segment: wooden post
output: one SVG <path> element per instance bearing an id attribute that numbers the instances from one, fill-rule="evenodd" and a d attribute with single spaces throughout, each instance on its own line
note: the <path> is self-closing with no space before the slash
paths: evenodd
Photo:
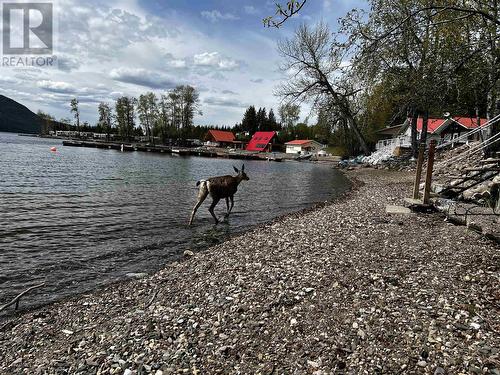
<path id="1" fill-rule="evenodd" d="M 432 178 L 434 159 L 436 142 L 435 140 L 431 140 L 429 148 L 428 162 L 427 167 L 425 182 L 423 200 L 423 204 L 428 204 L 429 202 L 430 193 Z"/>
<path id="2" fill-rule="evenodd" d="M 413 199 L 418 199 L 419 197 L 419 192 L 420 184 L 422 169 L 424 155 L 425 149 L 425 145 L 424 143 L 420 143 L 418 151 L 418 156 L 416 170 L 416 175 L 414 188 L 413 195 Z"/>

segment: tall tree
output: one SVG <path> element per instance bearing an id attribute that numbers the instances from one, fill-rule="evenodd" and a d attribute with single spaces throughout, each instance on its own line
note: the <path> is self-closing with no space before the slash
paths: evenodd
<path id="1" fill-rule="evenodd" d="M 296 104 L 287 103 L 280 105 L 278 110 L 282 126 L 286 129 L 290 129 L 297 123 L 300 118 L 300 106 Z"/>
<path id="2" fill-rule="evenodd" d="M 70 104 L 70 111 L 73 115 L 76 121 L 76 125 L 78 133 L 80 133 L 80 118 L 79 103 L 77 98 L 72 98 Z"/>
<path id="3" fill-rule="evenodd" d="M 267 128 L 266 130 L 274 131 L 279 130 L 279 126 L 275 115 L 273 110 L 272 107 L 269 111 L 267 119 Z"/>
<path id="4" fill-rule="evenodd" d="M 132 97 L 123 96 L 117 99 L 115 105 L 116 120 L 117 122 L 119 133 L 123 139 L 130 141 L 134 135 L 135 121 L 135 107 L 137 100 Z"/>
<path id="5" fill-rule="evenodd" d="M 157 116 L 158 109 L 157 104 L 158 101 L 156 95 L 152 92 L 148 92 L 148 93 L 140 95 L 137 104 L 137 109 L 139 117 L 140 122 L 144 129 L 146 136 L 150 142 L 154 143 L 153 128 L 155 120 Z"/>
<path id="6" fill-rule="evenodd" d="M 195 113 L 201 114 L 201 111 L 199 109 L 199 93 L 194 87 L 187 85 L 183 86 L 180 86 L 181 97 L 182 101 L 182 127 L 187 129 L 193 126 L 193 121 Z"/>
<path id="7" fill-rule="evenodd" d="M 245 112 L 242 122 L 241 126 L 243 131 L 249 132 L 251 134 L 255 133 L 258 129 L 257 119 L 257 115 L 256 110 L 254 106 L 249 106 Z"/>
<path id="8" fill-rule="evenodd" d="M 171 127 L 172 123 L 172 116 L 171 118 L 172 110 L 172 104 L 168 95 L 162 94 L 158 104 L 158 114 L 156 124 L 159 133 L 161 134 L 162 140 L 164 143 L 169 133 L 171 137 L 172 135 Z"/>
<path id="9" fill-rule="evenodd" d="M 98 116 L 99 114 L 98 122 L 99 124 L 103 129 L 106 134 L 106 139 L 109 140 L 111 130 L 112 122 L 112 117 L 111 108 L 109 104 L 104 102 L 101 102 L 98 107 Z"/>
<path id="10" fill-rule="evenodd" d="M 259 108 L 259 109 L 256 116 L 257 128 L 260 131 L 264 131 L 268 129 L 266 129 L 267 123 L 267 116 L 266 109 L 264 108 Z"/>
<path id="11" fill-rule="evenodd" d="M 278 50 L 284 59 L 284 63 L 281 67 L 282 71 L 292 72 L 293 76 L 280 86 L 277 92 L 286 102 L 293 102 L 299 100 L 311 101 L 316 108 L 319 103 L 328 103 L 331 108 L 336 107 L 356 136 L 361 149 L 365 154 L 369 154 L 369 149 L 357 123 L 355 103 L 355 95 L 360 92 L 359 82 L 346 65 L 345 61 L 351 52 L 347 43 L 340 43 L 334 39 L 328 27 L 322 22 L 312 29 L 304 24 L 297 29 L 293 38 L 284 40 L 278 43 Z"/>

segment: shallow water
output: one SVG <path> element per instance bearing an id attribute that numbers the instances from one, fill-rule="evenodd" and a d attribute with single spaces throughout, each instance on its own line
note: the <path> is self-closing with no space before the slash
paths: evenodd
<path id="1" fill-rule="evenodd" d="M 308 163 L 245 161 L 245 169 L 251 180 L 242 182 L 235 197 L 235 205 L 229 222 L 215 226 L 208 210 L 210 198 L 200 207 L 192 227 L 186 225 L 190 212 L 196 201 L 197 189 L 194 184 L 198 179 L 233 173 L 232 165 L 241 166 L 241 161 L 135 152 L 123 153 L 113 150 L 65 147 L 57 140 L 23 137 L 7 133 L 0 133 L 0 305 L 33 284 L 45 282 L 46 286 L 38 290 L 22 303 L 24 308 L 50 302 L 125 278 L 127 273 L 142 272 L 152 273 L 179 256 L 187 249 L 199 250 L 221 241 L 234 234 L 283 214 L 302 209 L 342 194 L 348 188 L 348 182 L 344 176 L 328 166 Z M 225 212 L 225 202 L 221 201 L 216 209 L 219 217 Z M 57 146 L 58 152 L 50 152 L 50 146 Z"/>

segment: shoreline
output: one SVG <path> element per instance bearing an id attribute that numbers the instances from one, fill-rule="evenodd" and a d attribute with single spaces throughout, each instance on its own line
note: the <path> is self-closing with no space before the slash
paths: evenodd
<path id="1" fill-rule="evenodd" d="M 495 288 L 491 284 L 497 271 L 499 247 L 478 235 L 450 225 L 432 215 L 389 216 L 382 211 L 386 203 L 398 202 L 412 184 L 408 174 L 378 170 L 359 170 L 346 173 L 353 185 L 346 193 L 328 202 L 281 216 L 180 261 L 175 261 L 156 273 L 143 279 L 127 281 L 36 309 L 8 319 L 11 323 L 0 332 L 0 369 L 14 373 L 32 373 L 33 368 L 50 373 L 64 369 L 77 373 L 142 373 L 167 374 L 183 368 L 189 373 L 237 372 L 246 373 L 337 371 L 387 371 L 431 373 L 438 367 L 453 373 L 484 365 L 500 342 L 498 331 L 498 308 L 475 290 L 476 286 L 489 287 L 494 296 Z M 457 271 L 478 261 L 482 267 L 456 279 Z M 460 305 L 479 299 L 475 314 Z M 422 225 L 428 241 L 418 241 L 423 230 L 415 230 L 415 224 Z M 452 330 L 442 322 L 442 312 L 451 319 Z M 432 287 L 447 301 L 443 306 Z M 490 344 L 476 348 L 479 339 Z M 467 336 L 475 337 L 467 339 L 468 347 L 460 346 Z M 426 303 L 434 307 L 427 315 Z M 438 265 L 448 267 L 444 273 Z M 446 346 L 445 338 L 454 345 Z"/>
<path id="2" fill-rule="evenodd" d="M 151 277 L 161 271 L 172 263 L 181 262 L 186 259 L 185 251 L 189 251 L 196 254 L 210 250 L 212 247 L 220 245 L 237 237 L 244 235 L 249 232 L 263 228 L 290 217 L 299 217 L 310 212 L 335 203 L 340 200 L 348 199 L 349 195 L 359 187 L 363 183 L 353 176 L 349 176 L 344 170 L 332 167 L 346 178 L 349 182 L 349 187 L 342 193 L 325 201 L 321 201 L 311 204 L 311 206 L 299 209 L 299 210 L 281 214 L 265 222 L 252 225 L 240 231 L 229 234 L 222 241 L 215 245 L 212 244 L 204 246 L 196 250 L 189 248 L 175 255 L 161 268 L 151 273 L 142 273 L 146 276 L 135 277 L 137 276 L 127 276 L 122 279 L 100 285 L 96 285 L 95 287 L 75 294 L 62 297 L 57 300 L 48 302 L 35 306 L 22 307 L 22 299 L 20 303 L 21 308 L 17 310 L 11 311 L 9 307 L 6 314 L 0 314 L 0 330 L 5 323 L 11 319 L 20 318 L 25 314 L 32 313 L 44 308 L 48 308 L 53 304 L 69 302 L 85 295 L 98 293 L 103 290 L 121 284 L 133 282 L 145 277 Z M 130 272 L 131 275 L 140 275 L 140 272 Z M 29 298 L 29 294 L 25 298 Z M 10 300 L 4 302 L 10 302 Z"/>

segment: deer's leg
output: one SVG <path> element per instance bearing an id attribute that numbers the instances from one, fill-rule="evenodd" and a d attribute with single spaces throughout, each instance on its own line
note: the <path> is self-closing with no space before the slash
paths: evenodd
<path id="1" fill-rule="evenodd" d="M 213 198 L 213 199 L 212 203 L 209 209 L 210 214 L 211 214 L 215 221 L 215 224 L 218 224 L 219 221 L 216 216 L 214 212 L 214 209 L 215 207 L 218 203 L 220 199 L 221 198 Z"/>
<path id="2" fill-rule="evenodd" d="M 189 221 L 189 225 L 191 225 L 194 218 L 196 212 L 200 205 L 201 205 L 208 195 L 208 189 L 207 189 L 205 184 L 203 184 L 200 188 L 198 196 L 198 200 L 192 211 L 191 216 Z"/>
<path id="3" fill-rule="evenodd" d="M 229 214 L 232 210 L 234 205 L 234 196 L 230 196 L 231 205 L 229 211 L 228 216 Z"/>

